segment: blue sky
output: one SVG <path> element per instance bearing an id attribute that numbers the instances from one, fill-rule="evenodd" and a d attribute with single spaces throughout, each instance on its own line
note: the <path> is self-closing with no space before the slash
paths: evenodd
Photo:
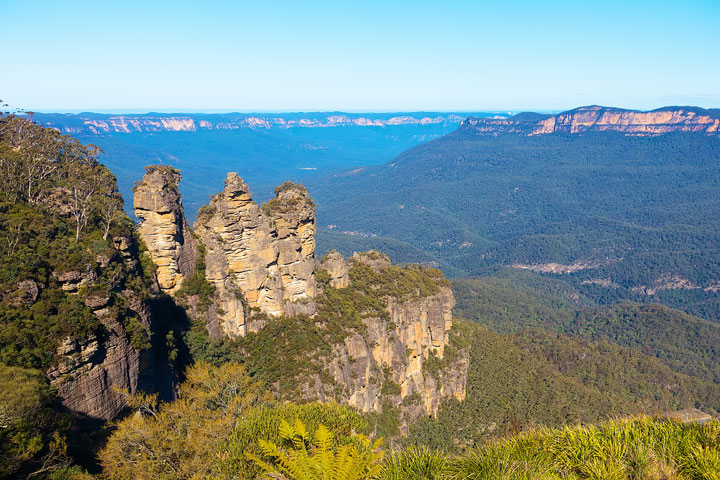
<path id="1" fill-rule="evenodd" d="M 483 110 L 560 110 L 590 103 L 647 109 L 668 105 L 695 105 L 720 108 L 720 0 L 644 1 L 419 1 L 185 1 L 88 1 L 0 0 L 0 41 L 2 45 L 0 97 L 14 107 L 34 110 L 57 110 L 282 111 L 338 110 L 352 111 Z"/>

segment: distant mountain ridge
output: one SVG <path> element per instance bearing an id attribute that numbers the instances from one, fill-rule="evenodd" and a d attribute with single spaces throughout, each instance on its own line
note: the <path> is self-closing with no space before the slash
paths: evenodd
<path id="1" fill-rule="evenodd" d="M 554 133 L 573 133 L 612 131 L 641 136 L 656 135 L 674 132 L 704 132 L 711 135 L 720 135 L 720 109 L 705 109 L 697 107 L 683 107 L 669 106 L 650 111 L 642 111 L 592 105 L 581 107 L 554 115 L 549 115 L 530 112 L 523 112 L 508 118 L 480 118 L 470 117 L 461 124 L 461 129 L 473 130 L 480 134 L 516 133 L 530 136 Z"/>
<path id="2" fill-rule="evenodd" d="M 719 112 L 692 107 L 668 107 L 647 113 L 599 107 L 583 107 L 557 115 L 523 114 L 505 119 L 469 119 L 455 132 L 409 149 L 388 164 L 356 169 L 327 178 L 311 179 L 306 183 L 318 205 L 318 251 L 335 249 L 345 254 L 382 246 L 394 260 L 432 263 L 453 277 L 487 275 L 497 266 L 531 269 L 546 275 L 561 276 L 594 301 L 604 304 L 626 299 L 642 303 L 659 302 L 709 320 L 720 321 L 720 297 L 716 291 L 720 276 L 720 244 L 718 240 L 720 137 L 714 129 Z M 542 130 L 543 122 L 554 122 L 553 129 Z"/>
<path id="3" fill-rule="evenodd" d="M 35 119 L 44 125 L 55 128 L 64 133 L 75 134 L 92 134 L 154 132 L 191 132 L 203 130 L 272 129 L 344 127 L 353 126 L 379 126 L 450 124 L 458 125 L 466 116 L 458 113 L 417 112 L 377 113 L 311 112 L 313 113 L 229 113 L 225 114 L 181 113 L 113 114 L 87 113 L 71 114 L 49 113 L 35 114 Z"/>
<path id="4" fill-rule="evenodd" d="M 303 181 L 310 176 L 323 175 L 346 169 L 384 163 L 421 142 L 437 138 L 454 131 L 470 113 L 448 112 L 395 112 L 373 113 L 317 112 L 275 113 L 165 113 L 123 114 L 83 112 L 79 113 L 34 113 L 33 121 L 78 138 L 84 142 L 98 145 L 104 152 L 102 161 L 117 175 L 120 190 L 125 198 L 132 198 L 132 184 L 141 177 L 147 164 L 168 164 L 183 171 L 182 193 L 188 218 L 192 221 L 199 207 L 217 192 L 228 171 L 238 171 L 253 187 L 260 200 L 266 200 L 273 187 L 286 180 Z M 493 116 L 495 112 L 472 112 L 473 117 Z"/>

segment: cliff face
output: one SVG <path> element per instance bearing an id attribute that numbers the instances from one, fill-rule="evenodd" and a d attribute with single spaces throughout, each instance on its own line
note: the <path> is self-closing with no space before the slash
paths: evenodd
<path id="1" fill-rule="evenodd" d="M 55 352 L 55 363 L 46 373 L 63 406 L 77 415 L 100 419 L 112 419 L 126 406 L 120 389 L 134 394 L 138 388 L 141 371 L 141 344 L 148 340 L 152 327 L 152 316 L 144 300 L 124 283 L 132 277 L 140 275 L 137 258 L 131 249 L 132 241 L 127 237 L 116 237 L 114 241 L 117 253 L 99 260 L 99 266 L 78 271 L 54 272 L 53 276 L 67 295 L 80 298 L 102 325 L 101 330 L 85 336 L 69 336 L 62 341 Z M 103 275 L 102 268 L 125 273 L 114 277 L 116 283 L 110 292 L 100 290 L 99 280 Z"/>
<path id="2" fill-rule="evenodd" d="M 720 112 L 691 107 L 667 107 L 647 112 L 596 106 L 586 106 L 555 115 L 546 115 L 527 113 L 520 114 L 507 118 L 468 118 L 460 127 L 482 134 L 513 133 L 528 135 L 535 135 L 557 133 L 572 133 L 612 131 L 625 133 L 631 135 L 656 135 L 674 132 L 698 132 L 714 135 L 720 135 Z"/>
<path id="3" fill-rule="evenodd" d="M 326 361 L 326 367 L 336 385 L 330 396 L 366 412 L 379 412 L 387 405 L 401 409 L 403 424 L 407 425 L 423 414 L 435 415 L 442 400 L 450 398 L 464 399 L 469 353 L 451 344 L 452 308 L 455 303 L 451 288 L 439 278 L 433 294 L 412 296 L 408 298 L 383 297 L 386 315 L 363 317 L 364 328 L 354 331 L 341 344 L 333 346 L 333 353 Z M 350 280 L 343 276 L 333 275 L 333 271 L 345 272 L 359 265 L 368 267 L 379 276 L 394 276 L 399 270 L 392 270 L 389 259 L 376 251 L 363 254 L 356 254 L 346 263 L 338 253 L 332 254 L 331 262 L 326 258 L 323 264 L 333 283 L 343 288 L 350 287 Z M 327 389 L 318 387 L 321 382 L 317 382 L 314 394 L 322 398 L 327 395 Z M 346 284 L 337 281 L 343 277 Z"/>
<path id="4" fill-rule="evenodd" d="M 80 114 L 38 114 L 39 121 L 50 127 L 56 128 L 64 133 L 77 134 L 91 134 L 153 132 L 195 131 L 253 129 L 324 128 L 330 128 L 354 126 L 385 126 L 406 125 L 459 124 L 463 117 L 456 114 L 437 114 L 429 115 L 409 114 L 397 115 L 385 114 L 381 115 L 335 114 L 286 114 L 282 115 L 242 114 L 203 114 L 195 115 L 161 114 L 128 115 Z"/>
<path id="5" fill-rule="evenodd" d="M 206 279 L 216 287 L 216 306 L 213 313 L 219 328 L 232 338 L 260 329 L 263 325 L 246 322 L 250 308 L 272 316 L 315 312 L 313 300 L 315 296 L 314 260 L 315 207 L 303 186 L 287 183 L 276 189 L 276 197 L 261 208 L 253 201 L 247 185 L 236 173 L 229 173 L 223 191 L 213 198 L 208 206 L 200 210 L 194 229 L 205 247 Z"/>
<path id="6" fill-rule="evenodd" d="M 184 279 L 193 274 L 198 256 L 196 243 L 186 222 L 180 195 L 177 186 L 181 178 L 180 173 L 171 167 L 163 166 L 146 167 L 146 173 L 141 181 L 134 186 L 134 207 L 135 215 L 142 220 L 138 227 L 138 232 L 148 248 L 152 259 L 157 267 L 156 275 L 158 284 L 161 289 L 171 294 L 179 289 Z"/>

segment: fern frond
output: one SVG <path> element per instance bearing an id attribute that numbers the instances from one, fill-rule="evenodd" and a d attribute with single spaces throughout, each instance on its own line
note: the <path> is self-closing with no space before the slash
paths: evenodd
<path id="1" fill-rule="evenodd" d="M 309 441 L 309 434 L 303 422 L 298 418 L 297 418 L 294 425 L 294 429 L 295 435 L 301 436 L 300 437 L 304 440 Z"/>
<path id="2" fill-rule="evenodd" d="M 279 436 L 284 440 L 291 441 L 295 435 L 295 432 L 292 426 L 284 419 L 282 419 L 279 428 Z"/>

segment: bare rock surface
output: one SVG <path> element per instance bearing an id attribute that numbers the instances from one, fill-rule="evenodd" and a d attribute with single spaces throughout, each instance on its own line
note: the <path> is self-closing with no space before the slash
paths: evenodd
<path id="1" fill-rule="evenodd" d="M 134 213 L 141 221 L 137 230 L 147 246 L 152 259 L 157 267 L 156 275 L 158 284 L 161 289 L 171 294 L 179 289 L 184 279 L 193 274 L 198 256 L 196 243 L 187 224 L 178 187 L 181 177 L 179 171 L 167 166 L 148 166 L 142 180 L 136 183 L 134 190 Z"/>
<path id="2" fill-rule="evenodd" d="M 499 133 L 514 133 L 526 135 L 540 135 L 558 133 L 576 134 L 586 132 L 599 132 L 610 131 L 639 136 L 658 135 L 676 132 L 697 132 L 713 135 L 720 135 L 720 117 L 715 110 L 709 110 L 693 107 L 665 107 L 650 111 L 639 111 L 593 105 L 581 107 L 554 115 L 523 113 L 509 117 L 478 118 L 472 117 L 464 121 L 460 128 L 468 128 L 484 135 L 495 135 Z"/>
<path id="3" fill-rule="evenodd" d="M 227 335 L 233 338 L 261 328 L 262 324 L 248 324 L 246 320 L 250 309 L 256 309 L 271 316 L 315 313 L 316 285 L 314 275 L 315 225 L 315 206 L 304 187 L 287 182 L 276 189 L 276 196 L 262 207 L 253 201 L 248 185 L 235 173 L 231 172 L 227 177 L 224 190 L 212 198 L 209 205 L 200 210 L 194 229 L 205 247 L 206 278 L 216 287 L 216 315 L 218 324 Z"/>
<path id="4" fill-rule="evenodd" d="M 334 288 L 340 289 L 348 287 L 350 283 L 349 274 L 349 267 L 342 255 L 338 252 L 333 250 L 327 254 L 321 259 L 319 267 L 330 275 L 330 285 Z"/>

